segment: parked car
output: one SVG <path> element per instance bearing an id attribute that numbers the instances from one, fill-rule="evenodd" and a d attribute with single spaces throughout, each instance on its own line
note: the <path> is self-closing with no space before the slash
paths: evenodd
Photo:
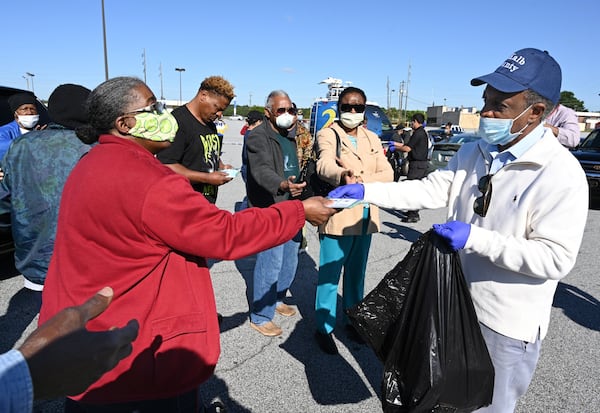
<path id="1" fill-rule="evenodd" d="M 8 104 L 8 97 L 17 93 L 32 93 L 25 90 L 15 88 L 0 86 L 0 125 L 4 125 L 14 120 L 14 115 L 11 111 Z M 0 214 L 0 255 L 11 253 L 14 251 L 14 247 L 10 225 L 10 214 Z M 48 123 L 49 119 L 47 108 L 38 100 L 37 105 L 40 118 L 39 124 L 42 125 Z"/>
<path id="2" fill-rule="evenodd" d="M 586 175 L 590 192 L 590 207 L 596 208 L 600 207 L 600 128 L 592 130 L 583 141 L 572 153 L 579 161 Z"/>
<path id="3" fill-rule="evenodd" d="M 14 120 L 14 114 L 10 110 L 8 103 L 8 97 L 17 93 L 33 93 L 29 91 L 16 88 L 0 86 L 0 126 L 8 123 Z M 46 107 L 39 99 L 37 103 L 38 113 L 40 116 L 39 124 L 42 125 L 48 123 L 49 119 L 48 112 Z"/>
<path id="4" fill-rule="evenodd" d="M 443 141 L 435 143 L 433 147 L 430 163 L 434 169 L 437 169 L 445 167 L 449 161 L 456 153 L 464 143 L 476 141 L 480 139 L 479 135 L 468 133 L 459 133 Z"/>
<path id="5" fill-rule="evenodd" d="M 441 127 L 443 128 L 437 128 L 427 129 L 427 131 L 431 139 L 435 142 L 439 142 L 449 137 L 445 135 L 445 128 Z M 464 132 L 464 131 L 461 127 L 457 125 L 453 125 L 451 128 L 452 135 L 460 134 Z"/>

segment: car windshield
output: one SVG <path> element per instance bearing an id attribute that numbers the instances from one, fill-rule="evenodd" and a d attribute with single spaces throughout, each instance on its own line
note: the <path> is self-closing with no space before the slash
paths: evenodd
<path id="1" fill-rule="evenodd" d="M 600 129 L 595 129 L 597 130 L 592 131 L 588 136 L 583 142 L 581 145 L 581 148 L 586 149 L 584 148 L 593 149 L 600 149 Z"/>
<path id="2" fill-rule="evenodd" d="M 458 134 L 451 137 L 447 140 L 441 143 L 455 143 L 462 144 L 475 141 L 479 139 L 480 139 L 480 137 L 476 135 L 470 134 L 460 133 L 462 134 Z"/>

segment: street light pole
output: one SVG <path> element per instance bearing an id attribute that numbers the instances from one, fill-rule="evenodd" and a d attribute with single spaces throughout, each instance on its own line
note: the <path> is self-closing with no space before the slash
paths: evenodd
<path id="1" fill-rule="evenodd" d="M 175 70 L 179 72 L 179 90 L 180 94 L 179 99 L 179 104 L 181 107 L 182 101 L 182 72 L 186 71 L 185 70 L 185 68 L 175 68 Z"/>
<path id="2" fill-rule="evenodd" d="M 34 73 L 26 72 L 26 75 L 30 77 L 31 81 L 31 89 L 32 93 L 36 94 L 35 93 L 34 90 L 34 86 L 33 77 L 36 75 L 32 74 Z"/>
<path id="3" fill-rule="evenodd" d="M 29 85 L 29 78 L 27 76 L 23 75 L 22 78 L 24 78 L 26 81 L 27 86 L 27 90 L 30 90 Z"/>
<path id="4" fill-rule="evenodd" d="M 108 70 L 107 51 L 106 32 L 105 17 L 104 4 L 104 0 L 101 1 L 102 13 L 102 18 L 103 40 L 104 54 L 105 76 L 105 80 L 108 80 L 109 76 Z"/>

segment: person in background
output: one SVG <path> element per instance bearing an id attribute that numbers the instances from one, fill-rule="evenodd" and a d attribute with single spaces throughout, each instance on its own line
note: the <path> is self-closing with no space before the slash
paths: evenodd
<path id="1" fill-rule="evenodd" d="M 14 349 L 0 355 L 0 410 L 4 413 L 25 413 L 33 411 L 33 400 L 50 399 L 80 393 L 132 352 L 132 342 L 136 339 L 140 324 L 132 318 L 122 329 L 114 326 L 102 331 L 90 331 L 85 328 L 88 321 L 103 313 L 108 307 L 114 294 L 110 287 L 104 287 L 83 304 L 62 310 L 31 333 L 19 349 Z"/>
<path id="2" fill-rule="evenodd" d="M 36 104 L 36 97 L 31 93 L 22 92 L 13 95 L 8 98 L 8 104 L 10 109 L 14 116 L 14 120 L 5 125 L 0 126 L 0 162 L 1 162 L 11 143 L 15 138 L 36 128 L 39 121 L 39 116 Z"/>
<path id="3" fill-rule="evenodd" d="M 179 126 L 175 140 L 172 145 L 157 154 L 157 158 L 174 171 L 186 177 L 191 183 L 193 188 L 204 195 L 213 205 L 217 200 L 218 187 L 232 180 L 226 173 L 219 170 L 233 168 L 228 164 L 224 164 L 221 159 L 222 142 L 223 138 L 219 135 L 215 122 L 221 118 L 223 112 L 229 105 L 231 100 L 235 97 L 233 87 L 227 80 L 219 76 L 210 76 L 203 80 L 195 97 L 185 105 L 177 108 L 172 113 Z"/>
<path id="4" fill-rule="evenodd" d="M 247 170 L 248 158 L 246 146 L 246 141 L 250 131 L 252 130 L 262 123 L 264 116 L 262 113 L 256 110 L 250 110 L 245 120 L 245 124 L 240 133 L 243 135 L 242 158 L 242 165 L 240 171 L 245 184 L 247 181 Z"/>
<path id="5" fill-rule="evenodd" d="M 338 350 L 332 335 L 336 325 L 337 294 L 340 277 L 343 268 L 343 310 L 356 305 L 364 296 L 364 281 L 372 234 L 379 231 L 379 209 L 366 203 L 352 208 L 345 209 L 333 216 L 324 224 L 319 227 L 320 251 L 318 278 L 315 301 L 316 341 L 323 352 L 330 354 L 337 354 Z M 393 178 L 393 171 L 384 153 L 380 140 L 376 134 L 360 126 L 363 122 L 367 99 L 363 90 L 355 87 L 347 87 L 341 92 L 338 102 L 338 120 L 329 127 L 321 129 L 317 134 L 318 150 L 317 173 L 321 179 L 335 186 L 359 182 L 391 182 Z M 349 338 L 362 343 L 358 334 L 348 322 L 346 328 Z M 340 157 L 336 155 L 337 140 L 336 135 L 340 138 Z"/>
<path id="6" fill-rule="evenodd" d="M 246 145 L 246 140 L 249 132 L 262 123 L 264 116 L 261 112 L 254 110 L 250 110 L 245 120 L 245 124 L 240 132 L 243 136 L 243 142 L 241 158 L 242 158 L 242 164 L 240 170 L 241 175 L 245 185 L 247 181 L 247 169 L 248 159 Z M 243 209 L 248 208 L 248 199 L 247 195 L 245 195 L 239 206 L 239 210 Z"/>
<path id="7" fill-rule="evenodd" d="M 417 113 L 411 117 L 412 134 L 408 143 L 396 145 L 396 150 L 407 153 L 408 167 L 407 180 L 416 180 L 421 179 L 427 175 L 429 162 L 428 158 L 430 141 L 427 133 L 423 126 L 425 121 L 423 114 Z M 419 210 L 408 210 L 402 221 L 409 223 L 417 223 L 420 219 Z"/>
<path id="8" fill-rule="evenodd" d="M 558 103 L 544 121 L 544 126 L 550 129 L 554 135 L 563 146 L 573 148 L 580 144 L 581 136 L 581 131 L 579 125 L 577 116 L 574 110 Z"/>
<path id="9" fill-rule="evenodd" d="M 34 291 L 42 291 L 53 250 L 60 200 L 64 184 L 70 172 L 82 156 L 89 151 L 91 142 L 82 142 L 74 131 L 88 121 L 85 106 L 90 90 L 80 85 L 64 84 L 57 87 L 50 96 L 48 102 L 48 111 L 52 120 L 44 130 L 34 130 L 15 139 L 12 143 L 3 160 L 3 166 L 5 177 L 0 183 L 0 214 L 10 213 L 12 234 L 15 247 L 15 266 L 25 277 L 25 287 Z"/>
<path id="10" fill-rule="evenodd" d="M 86 391 L 66 399 L 65 412 L 106 412 L 125 411 L 198 413 L 198 386 L 212 375 L 220 352 L 218 319 L 207 258 L 235 260 L 283 243 L 296 235 L 307 219 L 314 224 L 323 222 L 336 211 L 327 207 L 328 201 L 323 198 L 284 202 L 265 209 L 252 208 L 234 214 L 219 209 L 191 187 L 187 179 L 159 162 L 154 155 L 168 147 L 175 138 L 178 124 L 143 81 L 136 78 L 118 77 L 102 83 L 92 91 L 88 99 L 89 125 L 77 129 L 77 135 L 89 141 L 99 137 L 99 141 L 73 169 L 64 187 L 60 208 L 54 252 L 45 285 L 39 321 L 43 323 L 64 308 L 74 305 L 104 285 L 111 285 L 114 290 L 113 307 L 89 322 L 90 330 L 103 330 L 123 324 L 134 317 L 140 321 L 139 334 L 131 353 L 114 369 L 98 378 Z"/>
<path id="11" fill-rule="evenodd" d="M 295 183 L 295 178 L 299 173 L 299 166 L 295 136 L 295 130 L 297 123 L 297 111 L 287 93 L 281 90 L 275 90 L 268 95 L 264 109 L 265 120 L 250 132 L 246 144 L 248 159 L 248 168 L 246 188 L 249 207 L 265 208 L 280 204 L 289 199 L 300 195 L 306 183 Z M 288 317 L 295 316 L 297 310 L 283 302 L 288 290 L 294 279 L 297 269 L 299 248 L 302 234 L 299 227 L 298 231 L 293 238 L 285 243 L 258 253 L 251 282 L 250 326 L 261 334 L 270 337 L 282 335 L 282 329 L 272 321 L 276 313 Z"/>
<path id="12" fill-rule="evenodd" d="M 447 138 L 453 136 L 452 125 L 452 123 L 448 121 L 444 127 L 444 137 Z"/>
<path id="13" fill-rule="evenodd" d="M 390 184 L 376 183 L 347 185 L 331 191 L 330 196 L 359 199 L 388 208 L 448 208 L 448 222 L 434 225 L 433 230 L 447 240 L 451 248 L 459 252 L 462 267 L 495 371 L 495 375 L 492 404 L 476 412 L 512 413 L 519 397 L 525 393 L 534 374 L 543 340 L 548 331 L 553 298 L 558 282 L 570 272 L 575 264 L 585 228 L 588 210 L 588 187 L 585 175 L 577 160 L 563 148 L 549 129 L 543 126 L 543 120 L 559 100 L 562 76 L 560 66 L 548 53 L 532 47 L 513 52 L 494 72 L 470 80 L 473 87 L 485 84 L 479 129 L 480 141 L 464 144 L 444 169 L 434 171 L 422 180 L 413 180 Z"/>

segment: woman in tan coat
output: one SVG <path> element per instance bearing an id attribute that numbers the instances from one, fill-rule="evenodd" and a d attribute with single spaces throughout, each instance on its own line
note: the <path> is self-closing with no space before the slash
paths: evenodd
<path id="1" fill-rule="evenodd" d="M 317 329 L 315 337 L 321 349 L 328 354 L 337 354 L 337 348 L 331 334 L 336 324 L 337 291 L 342 268 L 344 269 L 343 286 L 343 308 L 347 309 L 355 305 L 363 298 L 365 272 L 372 234 L 379 231 L 379 212 L 377 207 L 367 204 L 361 204 L 345 209 L 332 217 L 324 224 L 319 227 L 320 249 L 319 273 L 315 304 Z M 321 179 L 335 186 L 351 183 L 364 182 L 389 182 L 393 180 L 393 171 L 383 152 L 381 142 L 377 135 L 361 126 L 364 121 L 366 105 L 366 95 L 362 90 L 354 87 L 348 87 L 341 92 L 338 103 L 338 120 L 329 128 L 324 128 L 317 133 L 318 152 L 317 171 Z M 346 326 L 350 338 L 356 341 L 362 341 L 349 324 Z M 340 146 L 338 152 L 336 135 L 339 136 Z"/>

